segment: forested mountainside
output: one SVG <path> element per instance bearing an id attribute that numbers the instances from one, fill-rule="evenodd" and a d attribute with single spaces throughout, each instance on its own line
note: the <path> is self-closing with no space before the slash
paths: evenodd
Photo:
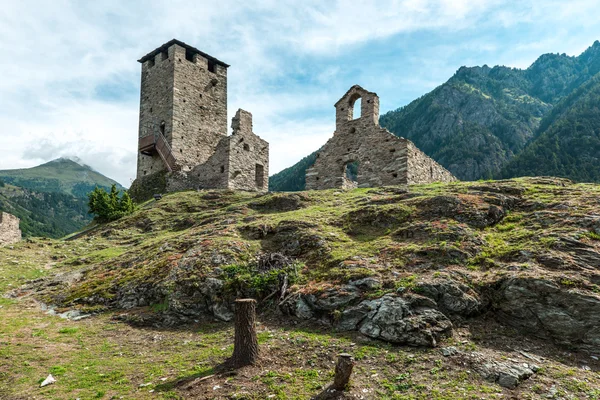
<path id="1" fill-rule="evenodd" d="M 580 56 L 574 57 L 563 54 L 544 54 L 525 70 L 500 66 L 462 67 L 445 83 L 424 96 L 397 110 L 388 112 L 380 117 L 380 124 L 395 134 L 412 140 L 418 147 L 463 180 L 471 180 L 528 175 L 556 175 L 582 181 L 598 181 L 600 173 L 600 152 L 594 150 L 599 145 L 598 132 L 593 129 L 600 117 L 594 102 L 600 65 L 600 42 L 597 41 Z M 295 190 L 305 171 L 305 160 L 273 176 L 272 190 Z M 576 148 L 585 144 L 587 152 L 580 157 L 572 157 L 581 153 Z M 556 163 L 539 162 L 556 158 Z M 548 148 L 550 141 L 559 144 Z"/>
<path id="2" fill-rule="evenodd" d="M 120 190 L 121 185 L 86 166 L 67 159 L 61 158 L 32 168 L 0 171 L 0 210 L 13 214 L 21 219 L 20 227 L 25 237 L 36 236 L 43 236 L 53 238 L 61 237 L 81 229 L 90 222 L 92 218 L 88 211 L 87 194 L 97 186 L 109 189 L 115 183 Z"/>
<path id="3" fill-rule="evenodd" d="M 503 169 L 502 176 L 508 177 L 546 175 L 565 177 L 584 182 L 600 182 L 600 76 L 596 76 L 557 105 L 551 113 L 542 122 L 540 131 L 525 150 L 512 159 Z"/>

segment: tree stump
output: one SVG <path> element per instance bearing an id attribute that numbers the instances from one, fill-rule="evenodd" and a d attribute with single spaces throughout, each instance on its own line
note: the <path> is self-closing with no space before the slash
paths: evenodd
<path id="1" fill-rule="evenodd" d="M 335 371 L 334 383 L 331 388 L 338 391 L 344 391 L 348 385 L 353 368 L 355 364 L 353 357 L 349 354 L 344 353 L 339 355 L 336 366 Z"/>
<path id="2" fill-rule="evenodd" d="M 253 364 L 257 361 L 259 352 L 258 347 L 258 343 L 255 326 L 256 316 L 256 300 L 252 299 L 239 299 L 235 301 L 235 334 L 234 349 L 232 359 L 234 368 L 238 368 Z"/>

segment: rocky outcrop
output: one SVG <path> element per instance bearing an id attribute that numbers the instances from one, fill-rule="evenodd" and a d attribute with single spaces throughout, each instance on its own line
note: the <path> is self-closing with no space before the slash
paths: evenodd
<path id="1" fill-rule="evenodd" d="M 541 278 L 511 278 L 498 282 L 491 290 L 492 304 L 497 314 L 498 319 L 517 328 L 522 332 L 551 339 L 560 344 L 570 347 L 596 351 L 600 346 L 600 296 L 583 293 L 575 288 L 558 284 L 549 280 Z"/>
<path id="2" fill-rule="evenodd" d="M 520 362 L 514 359 L 509 361 L 499 361 L 491 358 L 487 355 L 477 352 L 473 352 L 469 353 L 460 351 L 452 346 L 450 347 L 442 348 L 441 352 L 444 357 L 450 357 L 461 364 L 470 366 L 475 371 L 483 378 L 489 381 L 509 389 L 514 389 L 523 381 L 530 378 L 538 371 L 540 367 L 534 364 Z"/>
<path id="3" fill-rule="evenodd" d="M 366 336 L 398 344 L 406 344 L 416 346 L 436 346 L 440 339 L 449 335 L 452 330 L 452 324 L 446 316 L 434 309 L 423 307 L 413 307 L 411 303 L 402 298 L 391 295 L 387 295 L 382 298 L 361 303 L 357 309 L 352 309 L 342 312 L 341 325 L 349 326 L 363 311 L 365 314 L 363 320 L 356 325 L 357 330 Z"/>
<path id="4" fill-rule="evenodd" d="M 297 294 L 288 298 L 287 303 L 282 305 L 283 311 L 303 319 L 320 318 L 330 322 L 337 331 L 357 331 L 369 337 L 394 343 L 418 346 L 436 346 L 440 339 L 450 334 L 453 326 L 452 321 L 468 319 L 492 310 L 499 321 L 514 327 L 527 334 L 550 339 L 561 345 L 592 351 L 600 346 L 600 297 L 583 293 L 573 288 L 566 287 L 544 279 L 522 278 L 511 278 L 473 289 L 457 281 L 447 280 L 419 283 L 410 293 L 388 294 L 376 299 L 364 300 L 358 286 L 348 285 L 312 294 Z M 368 290 L 363 282 L 358 281 L 362 290 Z"/>

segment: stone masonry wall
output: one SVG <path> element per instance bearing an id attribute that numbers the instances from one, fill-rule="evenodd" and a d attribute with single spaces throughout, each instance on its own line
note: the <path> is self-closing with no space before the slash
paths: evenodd
<path id="1" fill-rule="evenodd" d="M 222 137 L 227 136 L 227 68 L 217 64 L 209 66 L 208 60 L 198 54 L 193 55 L 192 61 L 186 59 L 186 49 L 178 45 L 173 45 L 174 61 L 173 136 L 171 145 L 178 163 L 184 171 L 190 170 L 195 166 L 206 162 L 215 151 Z"/>
<path id="2" fill-rule="evenodd" d="M 417 184 L 435 182 L 449 182 L 457 180 L 451 173 L 416 147 L 413 142 L 407 141 L 407 160 L 408 184 Z"/>
<path id="3" fill-rule="evenodd" d="M 177 163 L 185 172 L 197 165 L 206 162 L 214 152 L 221 138 L 227 135 L 227 67 L 211 62 L 200 54 L 190 54 L 184 46 L 173 44 L 164 51 L 160 52 L 151 59 L 143 62 L 142 69 L 139 137 L 147 136 L 157 130 L 162 132 L 170 145 Z M 138 153 L 138 177 L 152 174 L 166 169 L 158 154 L 146 155 Z"/>
<path id="4" fill-rule="evenodd" d="M 139 138 L 153 133 L 155 128 L 160 130 L 161 123 L 164 123 L 164 135 L 169 143 L 171 142 L 173 126 L 173 86 L 174 82 L 173 47 L 166 52 L 158 53 L 152 60 L 145 61 L 142 65 L 140 106 L 139 123 Z M 163 162 L 157 154 L 151 156 L 138 153 L 137 179 L 166 169 Z"/>
<path id="5" fill-rule="evenodd" d="M 205 189 L 203 188 L 225 189 L 228 187 L 229 167 L 229 137 L 223 137 L 217 146 L 216 150 L 206 163 L 196 166 L 190 173 L 194 188 Z"/>
<path id="6" fill-rule="evenodd" d="M 252 113 L 239 109 L 232 121 L 233 134 L 222 139 L 214 153 L 207 162 L 194 168 L 191 174 L 198 188 L 226 188 L 235 190 L 258 191 L 268 191 L 268 162 L 269 158 L 268 143 L 252 132 Z"/>
<path id="7" fill-rule="evenodd" d="M 19 228 L 20 219 L 10 214 L 4 212 L 0 212 L 0 246 L 15 243 L 21 240 L 22 236 L 21 230 Z"/>
<path id="8" fill-rule="evenodd" d="M 252 132 L 252 114 L 246 111 L 239 109 L 232 121 L 233 134 L 229 138 L 229 171 L 228 189 L 266 192 L 268 189 L 268 176 L 269 146 L 267 142 Z"/>
<path id="9" fill-rule="evenodd" d="M 415 147 L 409 140 L 395 136 L 378 124 L 379 114 L 379 100 L 376 94 L 355 85 L 336 103 L 336 130 L 333 136 L 318 153 L 316 161 L 306 174 L 306 189 L 311 190 L 334 188 L 370 187 L 431 182 L 438 180 L 446 181 L 455 179 L 450 173 Z M 354 182 L 347 172 L 350 165 L 358 163 L 358 170 Z M 354 103 L 361 98 L 361 116 L 353 116 Z"/>

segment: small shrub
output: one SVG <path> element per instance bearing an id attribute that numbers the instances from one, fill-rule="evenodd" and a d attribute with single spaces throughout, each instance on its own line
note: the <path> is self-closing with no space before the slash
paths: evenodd
<path id="1" fill-rule="evenodd" d="M 113 185 L 109 194 L 104 189 L 96 187 L 93 191 L 88 194 L 88 199 L 89 213 L 95 214 L 94 220 L 101 222 L 107 222 L 115 220 L 132 213 L 135 208 L 133 201 L 126 191 L 121 194 L 116 190 L 116 185 Z"/>

